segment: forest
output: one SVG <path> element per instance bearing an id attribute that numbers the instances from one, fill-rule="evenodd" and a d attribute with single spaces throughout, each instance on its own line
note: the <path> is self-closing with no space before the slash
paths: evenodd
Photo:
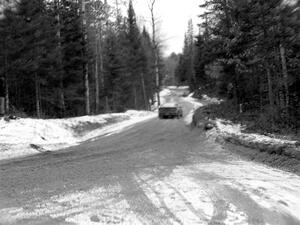
<path id="1" fill-rule="evenodd" d="M 132 1 L 116 1 L 110 2 L 98 0 L 31 0 L 9 1 L 1 1 L 2 10 L 0 22 L 0 77 L 4 87 L 5 108 L 6 114 L 15 114 L 21 116 L 32 116 L 40 118 L 65 117 L 112 112 L 120 112 L 129 109 L 149 109 L 151 104 L 155 101 L 154 96 L 157 91 L 162 73 L 161 53 L 155 37 L 145 27 L 139 28 Z M 151 12 L 154 20 L 153 9 Z M 122 10 L 125 6 L 127 10 Z"/>
<path id="2" fill-rule="evenodd" d="M 200 95 L 209 91 L 227 100 L 218 108 L 224 112 L 232 110 L 232 114 L 236 116 L 245 115 L 250 120 L 255 121 L 260 127 L 272 132 L 276 132 L 286 128 L 299 132 L 300 124 L 300 6 L 300 1 L 264 0 L 208 0 L 200 5 L 199 14 L 202 21 L 199 25 L 199 33 L 195 38 L 193 24 L 190 20 L 185 36 L 184 47 L 175 72 L 177 83 L 189 85 L 191 90 Z"/>
<path id="3" fill-rule="evenodd" d="M 201 22 L 197 28 L 190 19 L 185 35 L 184 46 L 180 54 L 171 54 L 167 59 L 163 58 L 156 32 L 153 8 L 154 0 L 149 12 L 152 16 L 152 28 L 150 34 L 146 27 L 139 27 L 132 1 L 74 0 L 27 0 L 13 1 L 1 0 L 2 9 L 0 23 L 0 80 L 5 90 L 1 92 L 5 99 L 5 110 L 7 114 L 13 114 L 45 118 L 77 116 L 110 112 L 121 112 L 128 109 L 149 110 L 152 104 L 160 99 L 155 97 L 162 85 L 186 85 L 199 96 L 204 93 L 211 92 L 227 100 L 222 106 L 224 111 L 230 110 L 237 115 L 247 116 L 272 132 L 285 128 L 299 130 L 300 123 L 300 1 L 276 0 L 213 0 L 199 1 L 199 15 Z"/>

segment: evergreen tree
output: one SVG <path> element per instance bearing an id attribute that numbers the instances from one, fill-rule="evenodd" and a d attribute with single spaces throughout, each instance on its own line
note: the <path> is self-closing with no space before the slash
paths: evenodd
<path id="1" fill-rule="evenodd" d="M 180 57 L 178 66 L 176 74 L 177 74 L 177 79 L 180 84 L 184 84 L 189 86 L 192 92 L 195 88 L 196 79 L 195 72 L 194 64 L 195 56 L 195 45 L 194 38 L 193 25 L 192 20 L 189 20 L 188 25 L 187 31 L 185 35 L 184 41 L 183 52 L 181 56 Z"/>
<path id="2" fill-rule="evenodd" d="M 220 93 L 229 93 L 229 87 L 233 87 L 230 91 L 234 99 L 234 103 L 238 110 L 241 103 L 244 110 L 259 110 L 261 118 L 265 118 L 265 122 L 272 125 L 279 124 L 283 126 L 294 126 L 299 119 L 299 95 L 295 88 L 298 81 L 296 74 L 299 68 L 295 62 L 299 62 L 299 15 L 296 2 L 295 5 L 285 4 L 285 1 L 277 0 L 266 1 L 258 0 L 243 1 L 237 0 L 224 1 L 216 0 L 211 0 L 202 5 L 207 10 L 202 16 L 204 21 L 201 25 L 202 33 L 198 36 L 195 62 L 196 78 L 196 85 L 199 86 L 208 79 L 207 69 L 217 63 L 223 68 L 216 81 L 218 85 Z"/>
<path id="3" fill-rule="evenodd" d="M 153 96 L 155 89 L 155 77 L 154 73 L 155 57 L 154 48 L 149 35 L 145 28 L 141 34 L 136 22 L 135 12 L 131 1 L 129 4 L 127 17 L 123 17 L 118 9 L 116 14 L 110 13 L 113 8 L 105 1 L 95 1 L 85 4 L 84 18 L 82 16 L 81 7 L 83 2 L 70 0 L 35 0 L 31 1 L 21 0 L 15 5 L 16 10 L 8 9 L 3 13 L 4 17 L 0 21 L 0 39 L 1 43 L 0 60 L 5 63 L 0 69 L 0 77 L 4 78 L 8 90 L 6 94 L 6 101 L 12 112 L 20 111 L 30 115 L 53 117 L 75 116 L 89 113 L 90 108 L 96 113 L 108 111 L 123 111 L 130 108 L 139 109 L 150 109 L 149 100 L 154 100 Z M 95 92 L 95 96 L 89 94 Z"/>

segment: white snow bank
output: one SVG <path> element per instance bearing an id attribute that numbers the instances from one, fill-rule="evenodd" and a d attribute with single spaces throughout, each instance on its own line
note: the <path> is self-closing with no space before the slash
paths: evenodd
<path id="1" fill-rule="evenodd" d="M 205 95 L 202 95 L 203 100 L 207 101 L 212 104 L 219 104 L 224 100 L 216 98 L 212 97 L 210 97 L 204 94 Z"/>
<path id="2" fill-rule="evenodd" d="M 56 150 L 66 147 L 76 145 L 82 142 L 100 135 L 115 133 L 129 126 L 147 119 L 153 118 L 156 114 L 152 112 L 142 111 L 135 111 L 131 110 L 124 113 L 119 113 L 105 114 L 94 116 L 87 116 L 63 119 L 50 119 L 46 120 L 40 119 L 31 119 L 31 118 L 11 120 L 10 121 L 0 120 L 0 160 L 34 154 L 41 152 Z"/>
<path id="3" fill-rule="evenodd" d="M 237 138 L 246 142 L 259 143 L 266 144 L 279 145 L 284 144 L 293 145 L 297 142 L 295 141 L 286 140 L 275 138 L 269 137 L 265 135 L 250 133 L 242 133 L 242 131 L 247 127 L 240 125 L 242 124 L 234 124 L 233 122 L 225 120 L 220 119 L 216 119 L 216 125 L 217 129 L 222 136 L 225 137 L 237 136 Z"/>
<path id="4" fill-rule="evenodd" d="M 162 89 L 164 90 L 160 91 L 160 97 L 163 97 L 161 98 L 168 96 L 170 96 L 172 93 L 170 89 Z"/>
<path id="5" fill-rule="evenodd" d="M 189 86 L 167 86 L 168 89 L 184 90 L 189 90 Z"/>
<path id="6" fill-rule="evenodd" d="M 246 143 L 259 143 L 269 145 L 288 145 L 292 146 L 296 144 L 296 141 L 293 141 L 276 138 L 271 137 L 264 135 L 252 133 L 243 133 L 243 131 L 247 127 L 240 125 L 242 124 L 235 124 L 231 121 L 220 119 L 215 119 L 217 120 L 213 121 L 216 125 L 217 131 L 221 136 L 226 137 L 233 137 L 237 138 L 243 142 Z M 203 104 L 199 102 L 199 100 L 192 97 L 194 93 L 192 93 L 183 99 L 193 104 L 193 110 L 191 110 L 189 114 L 185 117 L 185 121 L 188 125 L 192 122 L 192 118 L 195 111 L 197 109 L 202 106 L 203 106 Z M 219 104 L 223 101 L 222 99 L 212 98 L 206 95 L 202 95 L 203 99 L 204 100 L 208 102 L 208 104 Z"/>
<path id="7" fill-rule="evenodd" d="M 188 96 L 183 98 L 186 101 L 192 104 L 193 106 L 192 110 L 186 115 L 188 116 L 185 116 L 184 120 L 187 125 L 191 124 L 192 123 L 192 119 L 194 114 L 197 109 L 203 106 L 203 104 L 197 99 L 192 97 L 194 93 L 190 93 Z"/>
<path id="8" fill-rule="evenodd" d="M 194 93 L 190 93 L 187 97 L 183 97 L 184 100 L 191 103 L 193 105 L 193 109 L 199 108 L 200 107 L 204 105 L 197 99 L 192 97 Z"/>
<path id="9" fill-rule="evenodd" d="M 159 94 L 160 98 L 160 103 L 161 105 L 166 103 L 167 101 L 168 103 L 168 99 L 171 98 L 172 94 L 172 91 L 168 88 L 163 88 L 165 89 L 161 90 Z M 157 95 L 155 94 L 154 98 L 155 102 L 151 107 L 151 108 L 153 111 L 158 109 L 157 99 Z"/>

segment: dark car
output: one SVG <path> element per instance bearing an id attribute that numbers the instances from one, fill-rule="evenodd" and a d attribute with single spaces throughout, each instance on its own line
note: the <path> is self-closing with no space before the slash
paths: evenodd
<path id="1" fill-rule="evenodd" d="M 158 114 L 160 119 L 165 118 L 179 118 L 183 116 L 183 114 L 182 107 L 178 106 L 178 104 L 174 103 L 168 103 L 159 107 Z"/>

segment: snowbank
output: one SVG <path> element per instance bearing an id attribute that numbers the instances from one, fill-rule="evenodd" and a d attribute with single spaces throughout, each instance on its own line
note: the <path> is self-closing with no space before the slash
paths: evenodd
<path id="1" fill-rule="evenodd" d="M 188 96 L 183 98 L 186 101 L 192 104 L 193 105 L 193 109 L 189 112 L 187 116 L 185 116 L 184 120 L 187 125 L 191 124 L 193 119 L 193 116 L 195 112 L 198 108 L 202 107 L 203 105 L 204 104 L 200 103 L 198 99 L 192 97 L 194 93 L 190 93 Z"/>
<path id="2" fill-rule="evenodd" d="M 219 104 L 224 100 L 216 98 L 212 97 L 210 97 L 204 94 L 203 96 L 202 94 L 202 99 L 209 102 L 211 104 Z"/>
<path id="3" fill-rule="evenodd" d="M 257 142 L 268 144 L 280 144 L 295 145 L 297 141 L 292 141 L 274 138 L 269 137 L 264 135 L 249 133 L 251 134 L 246 133 L 242 133 L 242 132 L 246 127 L 239 124 L 235 124 L 230 121 L 222 120 L 223 119 L 218 119 L 217 118 L 216 123 L 217 128 L 222 135 L 222 136 L 229 137 L 233 135 L 237 135 L 238 136 L 242 139 L 246 141 Z"/>
<path id="4" fill-rule="evenodd" d="M 184 90 L 189 90 L 189 86 L 167 86 L 168 89 Z"/>
<path id="5" fill-rule="evenodd" d="M 105 114 L 94 116 L 87 116 L 63 119 L 51 119 L 47 120 L 39 119 L 31 119 L 31 118 L 11 120 L 10 121 L 0 120 L 0 160 L 34 154 L 41 152 L 51 151 L 75 145 L 92 138 L 94 138 L 100 135 L 107 135 L 115 133 L 129 127 L 129 126 L 147 119 L 153 118 L 156 114 L 152 112 L 142 111 L 135 111 L 131 110 L 124 113 Z"/>
<path id="6" fill-rule="evenodd" d="M 164 90 L 160 91 L 160 96 L 162 99 L 171 95 L 172 93 L 170 89 L 162 89 Z"/>
<path id="7" fill-rule="evenodd" d="M 201 126 L 204 125 L 204 130 L 207 123 L 217 128 L 207 133 L 209 137 L 221 137 L 225 140 L 229 142 L 241 145 L 255 149 L 259 149 L 260 151 L 264 151 L 273 154 L 284 155 L 292 158 L 296 158 L 300 160 L 300 152 L 299 143 L 295 141 L 287 140 L 276 138 L 271 137 L 264 135 L 252 133 L 244 133 L 243 131 L 246 127 L 239 124 L 234 124 L 233 122 L 220 119 L 205 121 L 204 122 L 205 118 L 201 118 L 194 121 L 197 126 Z M 206 95 L 202 95 L 201 101 L 205 104 L 220 104 L 223 100 L 215 98 L 212 98 Z M 187 118 L 187 123 L 193 118 L 194 110 Z M 195 101 L 192 97 L 193 93 L 186 98 L 189 101 Z"/>
<path id="8" fill-rule="evenodd" d="M 160 94 L 160 103 L 161 105 L 166 103 L 167 101 L 168 103 L 168 99 L 171 98 L 172 94 L 172 91 L 168 88 L 164 88 L 161 92 L 160 90 L 159 96 Z M 156 93 L 154 97 L 155 102 L 151 107 L 151 108 L 153 111 L 157 109 L 158 109 L 157 98 Z"/>
<path id="9" fill-rule="evenodd" d="M 251 133 L 245 133 L 241 132 L 247 127 L 245 127 L 239 124 L 235 124 L 230 121 L 219 119 L 215 119 L 215 123 L 218 133 L 227 141 L 233 143 L 240 144 L 244 146 L 261 150 L 261 151 L 265 151 L 272 154 L 277 154 L 281 155 L 281 154 L 295 158 L 300 159 L 300 149 L 296 146 L 299 144 L 295 141 L 286 140 L 282 139 L 274 138 L 259 134 Z"/>

